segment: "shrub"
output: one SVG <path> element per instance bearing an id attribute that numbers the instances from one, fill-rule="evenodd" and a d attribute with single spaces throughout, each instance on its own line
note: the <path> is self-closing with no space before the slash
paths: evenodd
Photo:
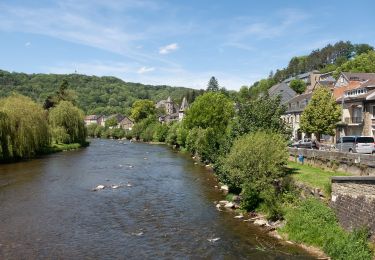
<path id="1" fill-rule="evenodd" d="M 169 128 L 166 140 L 167 143 L 171 145 L 177 145 L 177 130 L 179 126 L 180 123 L 172 123 L 170 127 Z"/>
<path id="2" fill-rule="evenodd" d="M 280 230 L 288 234 L 289 239 L 323 248 L 324 252 L 334 259 L 372 259 L 372 255 L 367 243 L 367 237 L 368 233 L 363 229 L 348 233 L 341 228 L 338 223 L 335 215 L 332 209 L 331 209 L 322 202 L 315 199 L 309 199 L 300 203 L 298 207 L 290 209 L 286 215 L 287 224 Z"/>
<path id="3" fill-rule="evenodd" d="M 241 190 L 243 199 L 242 207 L 248 210 L 253 210 L 260 206 L 267 211 L 269 217 L 274 218 L 281 214 L 280 207 L 278 203 L 277 197 L 281 192 L 279 185 L 279 180 L 284 174 L 284 168 L 287 162 L 287 153 L 285 140 L 281 134 L 261 131 L 254 133 L 248 134 L 241 137 L 235 141 L 229 153 L 220 163 L 220 172 L 223 173 L 231 189 Z"/>
<path id="4" fill-rule="evenodd" d="M 160 123 L 155 127 L 154 131 L 155 129 L 153 136 L 153 140 L 157 142 L 164 142 L 166 140 L 168 133 L 169 128 L 167 124 L 160 124 Z"/>

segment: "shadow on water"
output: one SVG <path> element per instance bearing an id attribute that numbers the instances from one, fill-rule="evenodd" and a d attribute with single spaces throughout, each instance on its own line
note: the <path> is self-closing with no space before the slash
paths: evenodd
<path id="1" fill-rule="evenodd" d="M 176 152 L 163 145 L 152 145 L 106 140 L 94 140 L 88 148 L 76 151 L 54 154 L 40 159 L 14 164 L 0 165 L 0 259 L 33 259 L 54 258 L 67 259 L 98 258 L 102 259 L 157 258 L 182 258 L 247 259 L 312 259 L 307 253 L 296 247 L 282 244 L 251 224 L 233 218 L 235 213 L 218 212 L 213 202 L 223 199 L 223 195 L 213 187 L 217 184 L 212 173 L 204 167 L 194 164 L 190 157 Z M 91 191 L 98 185 L 106 186 L 103 190 Z M 221 238 L 215 242 L 208 241 L 215 238 Z"/>

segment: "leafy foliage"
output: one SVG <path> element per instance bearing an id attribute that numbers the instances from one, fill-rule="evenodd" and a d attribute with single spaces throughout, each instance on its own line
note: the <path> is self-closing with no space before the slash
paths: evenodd
<path id="1" fill-rule="evenodd" d="M 46 118 L 46 113 L 41 106 L 37 104 L 29 98 L 21 95 L 11 95 L 10 97 L 0 100 L 0 139 L 1 143 L 0 150 L 0 160 L 9 160 L 13 158 L 28 158 L 34 156 L 50 144 L 50 134 L 48 124 Z"/>
<path id="2" fill-rule="evenodd" d="M 336 103 L 328 89 L 321 87 L 316 89 L 309 103 L 304 110 L 301 116 L 300 126 L 303 131 L 307 133 L 315 133 L 319 139 L 320 134 L 324 134 L 333 135 L 336 127 L 336 123 L 340 120 L 341 116 L 341 112 L 340 108 Z"/>
<path id="3" fill-rule="evenodd" d="M 286 225 L 281 231 L 288 233 L 289 239 L 299 242 L 306 243 L 310 245 L 321 247 L 326 253 L 334 259 L 372 259 L 372 255 L 367 244 L 367 232 L 363 230 L 356 231 L 348 234 L 339 225 L 332 209 L 315 199 L 308 199 L 300 203 L 298 207 L 290 209 L 286 216 Z"/>
<path id="4" fill-rule="evenodd" d="M 375 73 L 375 51 L 370 51 L 362 54 L 358 56 L 352 60 L 348 61 L 340 66 L 335 72 L 335 76 L 337 77 L 340 73 L 341 72 L 360 72 L 371 73 Z"/>
<path id="5" fill-rule="evenodd" d="M 306 83 L 303 81 L 299 79 L 293 79 L 290 83 L 289 85 L 296 93 L 301 94 L 306 90 Z"/>
<path id="6" fill-rule="evenodd" d="M 56 102 L 56 97 L 60 96 L 61 100 L 69 101 L 73 102 L 87 114 L 103 114 L 108 115 L 118 113 L 130 115 L 131 107 L 135 100 L 142 99 L 152 99 L 154 102 L 165 99 L 169 96 L 179 103 L 185 95 L 189 103 L 192 103 L 196 97 L 203 93 L 203 90 L 194 90 L 189 88 L 162 86 L 142 85 L 144 84 L 126 82 L 114 77 L 104 77 L 90 76 L 75 74 L 64 75 L 52 74 L 38 74 L 12 73 L 0 70 L 0 97 L 10 96 L 12 92 L 16 92 L 32 98 L 39 103 L 44 103 L 47 99 L 50 104 L 45 104 L 45 108 L 53 107 Z"/>
<path id="7" fill-rule="evenodd" d="M 269 97 L 268 95 L 264 95 L 255 99 L 250 99 L 238 104 L 238 114 L 235 123 L 234 129 L 236 136 L 237 136 L 260 130 L 269 130 L 275 132 L 283 133 L 287 133 L 287 129 L 285 123 L 281 120 L 281 116 L 285 111 L 285 107 L 281 105 L 281 101 L 280 97 Z"/>
<path id="8" fill-rule="evenodd" d="M 85 143 L 86 137 L 86 129 L 84 125 L 84 116 L 82 111 L 76 107 L 75 107 L 68 101 L 61 101 L 58 105 L 50 110 L 49 115 L 49 120 L 52 128 L 57 129 L 53 133 L 53 138 L 55 142 L 70 143 L 78 143 L 82 144 Z"/>
<path id="9" fill-rule="evenodd" d="M 274 207 L 276 192 L 275 181 L 284 176 L 284 169 L 287 162 L 287 157 L 286 142 L 282 135 L 270 132 L 260 131 L 254 133 L 246 134 L 235 141 L 228 155 L 223 160 L 221 164 L 220 174 L 222 179 L 226 179 L 231 189 L 238 190 L 242 190 L 242 195 L 243 199 L 242 206 L 248 210 L 253 210 L 259 206 L 259 204 L 264 203 L 270 208 Z"/>
<path id="10" fill-rule="evenodd" d="M 155 115 L 156 111 L 155 105 L 153 101 L 149 100 L 138 100 L 133 103 L 132 108 L 131 117 L 136 121 L 134 122 L 139 122 L 139 121 L 148 117 L 151 116 Z"/>

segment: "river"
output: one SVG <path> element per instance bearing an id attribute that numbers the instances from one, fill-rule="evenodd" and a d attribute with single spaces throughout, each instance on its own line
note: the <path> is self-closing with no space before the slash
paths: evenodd
<path id="1" fill-rule="evenodd" d="M 214 202 L 223 199 L 222 193 L 213 187 L 217 184 L 213 175 L 204 167 L 195 164 L 189 156 L 174 151 L 166 146 L 124 142 L 109 140 L 93 140 L 88 148 L 73 151 L 58 153 L 33 160 L 11 164 L 0 165 L 0 259 L 173 259 L 177 258 L 190 259 L 312 259 L 306 252 L 292 245 L 286 245 L 270 237 L 259 228 L 235 218 L 234 213 L 217 211 Z M 107 186 L 103 190 L 91 191 L 98 185 Z M 215 242 L 207 241 L 213 238 L 221 238 Z M 120 186 L 113 190 L 112 185 Z"/>

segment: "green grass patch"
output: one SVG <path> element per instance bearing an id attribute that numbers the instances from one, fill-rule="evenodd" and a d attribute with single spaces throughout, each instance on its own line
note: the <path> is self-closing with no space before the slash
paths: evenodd
<path id="1" fill-rule="evenodd" d="M 297 242 L 315 246 L 323 249 L 325 253 L 334 259 L 346 259 L 350 260 L 367 259 L 372 259 L 373 255 L 369 247 L 367 240 L 368 233 L 364 229 L 350 233 L 345 231 L 340 227 L 333 211 L 326 205 L 322 202 L 315 199 L 309 199 L 299 203 L 297 207 L 289 208 L 285 217 L 286 219 L 286 225 L 278 231 L 287 234 L 289 239 Z"/>
<path id="2" fill-rule="evenodd" d="M 330 194 L 331 180 L 331 176 L 349 176 L 351 175 L 343 172 L 326 171 L 312 166 L 299 164 L 295 162 L 288 162 L 288 167 L 290 171 L 292 178 L 297 181 L 301 182 L 311 187 L 318 188 L 322 189 L 326 194 Z"/>
<path id="3" fill-rule="evenodd" d="M 43 154 L 47 154 L 59 152 L 73 150 L 78 149 L 83 147 L 87 147 L 89 144 L 89 142 L 87 142 L 84 144 L 75 143 L 69 144 L 64 144 L 58 143 L 60 144 L 54 144 L 49 147 L 48 147 L 43 150 Z"/>

